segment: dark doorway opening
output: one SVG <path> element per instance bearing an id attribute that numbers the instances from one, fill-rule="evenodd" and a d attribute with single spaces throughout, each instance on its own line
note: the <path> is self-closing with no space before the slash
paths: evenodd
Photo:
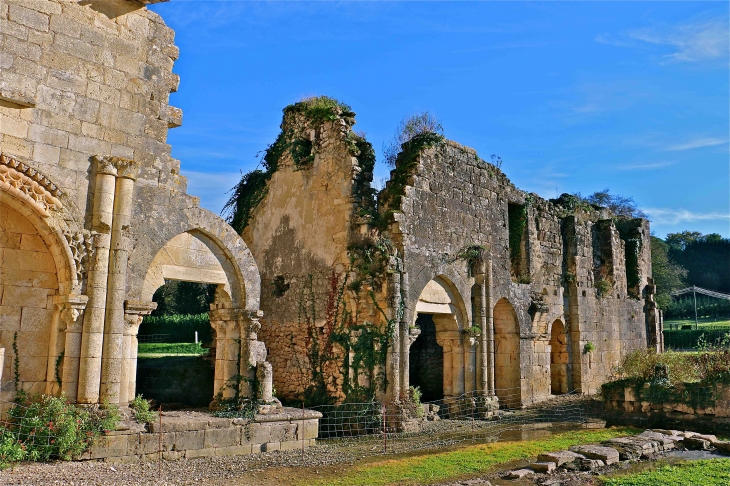
<path id="1" fill-rule="evenodd" d="M 443 380 L 443 349 L 436 340 L 436 329 L 432 314 L 419 314 L 415 325 L 421 329 L 421 333 L 410 348 L 409 359 L 409 382 L 411 386 L 420 388 L 422 395 L 421 400 L 425 402 L 444 399 Z"/>
<path id="2" fill-rule="evenodd" d="M 216 285 L 177 281 L 167 281 L 154 294 L 153 301 L 158 303 L 158 309 L 150 316 L 145 317 L 138 334 L 138 354 L 136 374 L 136 393 L 147 399 L 151 399 L 167 408 L 201 407 L 208 406 L 215 394 L 214 385 L 214 357 L 208 352 L 214 338 L 207 311 L 215 296 Z"/>

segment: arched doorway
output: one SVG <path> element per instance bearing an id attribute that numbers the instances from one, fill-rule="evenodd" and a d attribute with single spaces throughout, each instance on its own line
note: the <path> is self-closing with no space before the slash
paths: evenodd
<path id="1" fill-rule="evenodd" d="M 501 298 L 494 307 L 495 355 L 495 391 L 500 403 L 500 408 L 513 408 L 521 406 L 520 336 L 518 320 L 514 309 L 507 299 Z"/>
<path id="2" fill-rule="evenodd" d="M 464 302 L 455 286 L 445 276 L 438 276 L 426 284 L 416 304 L 416 317 L 414 325 L 420 329 L 420 334 L 409 348 L 409 386 L 421 386 L 424 401 L 458 396 L 476 389 L 476 344 L 462 330 L 468 327 Z"/>
<path id="3" fill-rule="evenodd" d="M 250 383 L 249 376 L 257 362 L 250 362 L 253 353 L 258 361 L 265 360 L 265 348 L 255 338 L 257 314 L 246 310 L 248 280 L 244 282 L 238 262 L 232 260 L 218 240 L 202 230 L 192 229 L 170 239 L 155 255 L 148 267 L 140 295 L 142 303 L 152 301 L 154 293 L 168 282 L 174 281 L 195 283 L 215 286 L 213 303 L 209 305 L 209 322 L 211 327 L 210 358 L 213 367 L 211 387 L 206 379 L 197 379 L 198 372 L 191 372 L 193 380 L 187 388 L 191 395 L 196 396 L 194 405 L 199 405 L 206 400 L 200 397 L 206 394 L 208 403 L 220 394 L 224 399 L 236 394 L 235 388 L 239 382 Z M 128 359 L 129 365 L 126 369 L 127 394 L 123 399 L 130 400 L 136 394 L 138 327 L 130 331 L 129 342 L 124 344 L 129 347 Z M 250 287 L 258 287 L 259 281 L 251 282 Z M 163 390 L 153 390 L 152 395 Z M 249 339 L 241 339 L 248 333 Z M 194 334 L 189 332 L 191 341 Z M 241 395 L 249 395 L 243 390 Z M 239 375 L 245 378 L 236 380 Z"/>
<path id="4" fill-rule="evenodd" d="M 560 320 L 556 320 L 552 325 L 550 342 L 551 352 L 550 368 L 551 376 L 551 394 L 564 394 L 569 392 L 568 371 L 569 356 L 567 335 L 563 324 Z"/>
<path id="5" fill-rule="evenodd" d="M 443 347 L 438 343 L 436 328 L 432 314 L 418 314 L 416 325 L 420 330 L 420 334 L 410 348 L 409 385 L 421 389 L 422 395 L 421 399 L 425 402 L 442 399 L 444 395 L 443 370 L 444 366 L 444 356 Z"/>

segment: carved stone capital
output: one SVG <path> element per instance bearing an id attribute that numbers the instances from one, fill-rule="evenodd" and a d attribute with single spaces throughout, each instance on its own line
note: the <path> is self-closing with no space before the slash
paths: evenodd
<path id="1" fill-rule="evenodd" d="M 125 310 L 125 314 L 131 314 L 144 316 L 148 315 L 157 308 L 157 302 L 144 301 L 126 300 L 124 306 Z"/>
<path id="2" fill-rule="evenodd" d="M 409 328 L 409 331 L 406 337 L 407 343 L 409 347 L 413 344 L 421 333 L 421 329 L 417 327 L 413 328 Z"/>
<path id="3" fill-rule="evenodd" d="M 137 301 L 127 300 L 124 305 L 125 309 L 125 313 L 124 317 L 125 321 L 124 335 L 136 336 L 138 334 L 139 328 L 143 320 L 144 316 L 148 315 L 157 308 L 157 303 L 146 301 Z"/>
<path id="4" fill-rule="evenodd" d="M 60 312 L 60 321 L 61 329 L 66 332 L 81 333 L 83 319 L 80 318 L 83 313 L 88 301 L 87 295 L 71 294 L 63 296 L 55 296 L 53 301 L 56 307 Z"/>
<path id="5" fill-rule="evenodd" d="M 97 174 L 107 174 L 131 179 L 136 180 L 139 170 L 140 165 L 139 162 L 126 158 L 114 156 L 104 156 L 98 155 L 93 157 L 96 164 L 96 170 Z"/>

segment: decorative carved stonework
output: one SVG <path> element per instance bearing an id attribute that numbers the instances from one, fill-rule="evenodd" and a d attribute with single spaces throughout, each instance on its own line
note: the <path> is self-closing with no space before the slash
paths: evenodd
<path id="1" fill-rule="evenodd" d="M 80 284 L 88 271 L 88 263 L 93 250 L 93 242 L 95 234 L 85 230 L 78 232 L 64 231 L 64 235 L 70 248 L 76 267 L 77 280 Z"/>
<path id="2" fill-rule="evenodd" d="M 144 316 L 148 315 L 157 308 L 157 303 L 145 301 L 135 301 L 127 300 L 125 303 L 125 325 L 124 334 L 129 335 L 136 336 Z"/>
<path id="3" fill-rule="evenodd" d="M 81 317 L 87 304 L 88 298 L 86 295 L 71 294 L 64 296 L 54 296 L 54 303 L 60 311 L 60 325 L 62 330 L 68 333 L 81 333 L 83 320 Z"/>
<path id="4" fill-rule="evenodd" d="M 9 189 L 21 193 L 44 212 L 61 209 L 63 206 L 58 198 L 63 194 L 61 190 L 44 175 L 26 164 L 4 154 L 0 154 L 0 186 L 4 186 Z"/>
<path id="5" fill-rule="evenodd" d="M 126 158 L 114 156 L 104 156 L 99 155 L 92 157 L 96 164 L 96 172 L 102 174 L 107 174 L 136 180 L 138 175 L 140 166 L 139 162 Z"/>

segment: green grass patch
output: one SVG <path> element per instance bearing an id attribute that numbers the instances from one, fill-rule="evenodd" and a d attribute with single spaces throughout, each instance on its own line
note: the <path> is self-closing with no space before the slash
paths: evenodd
<path id="1" fill-rule="evenodd" d="M 730 484 L 730 459 L 713 459 L 709 460 L 702 460 L 682 462 L 672 465 L 662 466 L 654 470 L 608 478 L 601 478 L 602 484 L 606 486 L 688 486 L 692 485 L 713 486 L 725 486 Z"/>
<path id="2" fill-rule="evenodd" d="M 429 484 L 435 482 L 457 479 L 496 470 L 501 465 L 512 460 L 533 458 L 541 453 L 565 449 L 575 445 L 600 442 L 612 438 L 639 433 L 639 429 L 629 428 L 612 428 L 596 430 L 581 430 L 561 433 L 542 439 L 511 442 L 499 442 L 466 447 L 453 451 L 381 461 L 354 467 L 344 474 L 338 473 L 337 477 L 325 478 L 313 483 L 308 479 L 305 483 L 323 486 L 328 485 L 369 486 L 395 484 Z"/>
<path id="3" fill-rule="evenodd" d="M 210 350 L 207 348 L 203 348 L 201 343 L 139 343 L 138 355 L 189 355 L 194 356 L 207 354 Z"/>
<path id="4" fill-rule="evenodd" d="M 730 329 L 730 319 L 722 317 L 709 317 L 707 318 L 698 318 L 698 328 L 700 329 L 707 328 L 722 327 Z M 664 325 L 665 330 L 670 330 L 670 324 L 674 327 L 678 325 L 681 329 L 681 325 L 691 325 L 693 329 L 695 325 L 695 319 L 677 319 L 665 320 Z"/>

